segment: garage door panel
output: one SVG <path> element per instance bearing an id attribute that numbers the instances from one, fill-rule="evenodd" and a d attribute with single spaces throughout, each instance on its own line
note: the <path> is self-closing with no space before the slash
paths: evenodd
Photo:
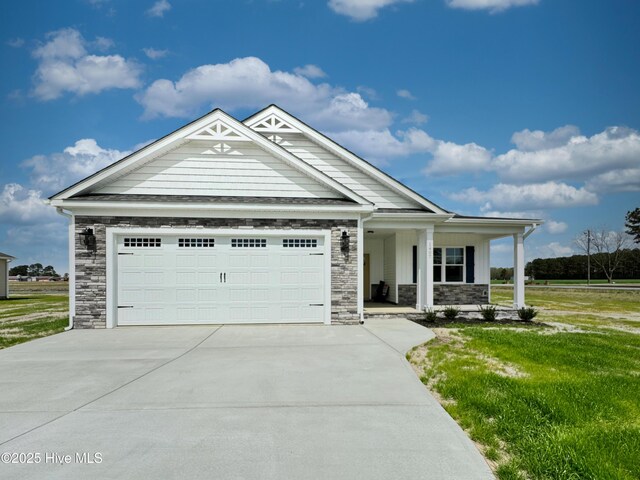
<path id="1" fill-rule="evenodd" d="M 201 303 L 214 302 L 221 300 L 220 297 L 220 292 L 213 288 L 197 288 L 197 301 Z M 194 290 L 194 295 L 196 292 Z"/>
<path id="2" fill-rule="evenodd" d="M 167 267 L 167 261 L 170 261 L 170 259 L 166 259 L 164 255 L 160 254 L 148 254 L 144 256 L 143 267 Z"/>
<path id="3" fill-rule="evenodd" d="M 323 322 L 324 318 L 323 302 L 325 293 L 324 276 L 327 260 L 323 255 L 323 241 L 320 237 L 313 241 L 288 237 L 261 237 L 247 235 L 248 240 L 239 235 L 228 237 L 211 235 L 207 241 L 166 235 L 156 240 L 124 246 L 121 237 L 118 244 L 118 305 L 134 307 L 118 309 L 117 323 L 121 325 L 152 325 L 165 324 Z M 321 306 L 310 307 L 310 303 Z"/>

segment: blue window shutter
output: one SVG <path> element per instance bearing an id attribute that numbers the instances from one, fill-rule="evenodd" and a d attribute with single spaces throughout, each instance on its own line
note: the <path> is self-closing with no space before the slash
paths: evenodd
<path id="1" fill-rule="evenodd" d="M 475 250 L 474 246 L 466 246 L 465 252 L 466 258 L 466 283 L 474 283 L 475 279 L 474 275 L 475 265 Z"/>

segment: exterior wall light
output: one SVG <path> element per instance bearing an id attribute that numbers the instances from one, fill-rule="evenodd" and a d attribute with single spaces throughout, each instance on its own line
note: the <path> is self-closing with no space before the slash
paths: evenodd
<path id="1" fill-rule="evenodd" d="M 346 254 L 349 253 L 349 249 L 350 247 L 349 242 L 350 238 L 349 234 L 347 230 L 343 230 L 341 236 L 341 251 Z"/>
<path id="2" fill-rule="evenodd" d="M 86 228 L 81 232 L 79 234 L 82 245 L 84 245 L 88 251 L 96 251 L 96 238 L 94 232 L 92 228 Z"/>

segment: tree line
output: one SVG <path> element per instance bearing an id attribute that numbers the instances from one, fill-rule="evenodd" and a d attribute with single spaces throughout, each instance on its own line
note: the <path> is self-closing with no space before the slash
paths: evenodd
<path id="1" fill-rule="evenodd" d="M 20 265 L 13 267 L 9 271 L 9 275 L 12 276 L 37 277 L 41 276 L 56 277 L 60 277 L 60 276 L 52 265 L 44 266 L 39 263 L 28 265 Z"/>
<path id="2" fill-rule="evenodd" d="M 587 255 L 574 255 L 569 257 L 547 258 L 538 258 L 527 263 L 525 267 L 525 274 L 537 280 L 581 280 L 587 278 Z M 640 279 L 640 248 L 619 250 L 619 262 L 613 274 L 613 279 Z M 605 272 L 593 258 L 600 259 L 603 264 L 606 260 L 606 254 L 598 253 L 591 255 L 592 259 L 591 266 L 591 279 L 608 280 Z"/>

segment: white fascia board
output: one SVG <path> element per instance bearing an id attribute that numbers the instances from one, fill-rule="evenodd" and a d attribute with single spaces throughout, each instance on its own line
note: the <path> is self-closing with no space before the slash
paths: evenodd
<path id="1" fill-rule="evenodd" d="M 463 225 L 493 226 L 501 226 L 508 225 L 526 227 L 530 227 L 535 225 L 539 226 L 544 224 L 544 220 L 538 219 L 512 219 L 490 218 L 452 218 L 446 222 L 447 224 L 458 225 Z"/>
<path id="2" fill-rule="evenodd" d="M 363 208 L 327 206 L 322 207 L 290 208 L 283 207 L 259 208 L 244 205 L 240 208 L 236 206 L 216 206 L 216 209 L 206 205 L 164 205 L 160 204 L 136 206 L 130 205 L 125 207 L 121 204 L 113 205 L 84 202 L 84 205 L 75 204 L 71 205 L 65 203 L 65 208 L 75 215 L 84 216 L 112 216 L 157 217 L 224 218 L 281 218 L 304 219 L 358 219 L 362 213 L 367 213 L 369 209 Z"/>
<path id="3" fill-rule="evenodd" d="M 221 110 L 218 109 L 179 129 L 156 142 L 136 152 L 54 196 L 51 200 L 68 199 L 106 180 L 130 169 L 139 162 L 143 161 L 147 162 L 168 150 L 176 147 L 185 142 L 187 137 L 212 122 L 219 119 L 239 130 L 258 145 L 286 163 L 315 180 L 350 199 L 362 205 L 370 204 L 370 202 L 333 179 L 272 142 Z"/>
<path id="4" fill-rule="evenodd" d="M 484 234 L 497 237 L 517 233 L 523 233 L 525 229 L 525 226 L 519 225 L 505 225 L 501 226 L 495 225 L 485 225 L 487 226 L 479 225 L 457 225 L 441 224 L 436 227 L 436 233 L 455 233 L 478 234 Z"/>
<path id="5" fill-rule="evenodd" d="M 359 157 L 333 141 L 316 131 L 278 107 L 272 105 L 261 112 L 249 118 L 245 121 L 249 127 L 258 123 L 271 114 L 275 114 L 294 126 L 318 144 L 327 149 L 336 155 L 348 161 L 362 171 L 372 176 L 400 194 L 439 214 L 446 214 L 447 212 L 407 187 L 397 180 L 374 167 Z"/>

